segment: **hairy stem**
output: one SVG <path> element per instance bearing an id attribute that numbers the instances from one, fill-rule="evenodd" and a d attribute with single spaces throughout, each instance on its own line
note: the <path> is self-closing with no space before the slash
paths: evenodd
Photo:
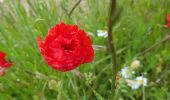
<path id="1" fill-rule="evenodd" d="M 108 42 L 109 50 L 112 56 L 112 68 L 113 72 L 112 85 L 112 94 L 114 99 L 115 95 L 115 91 L 116 87 L 115 88 L 116 76 L 117 71 L 116 68 L 116 52 L 114 43 L 112 33 L 113 19 L 114 13 L 115 15 L 116 7 L 116 0 L 111 0 L 110 5 L 109 13 L 108 26 Z"/>

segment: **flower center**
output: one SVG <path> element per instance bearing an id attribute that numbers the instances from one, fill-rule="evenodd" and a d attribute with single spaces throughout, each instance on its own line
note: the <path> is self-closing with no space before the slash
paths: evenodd
<path id="1" fill-rule="evenodd" d="M 73 39 L 72 41 L 65 43 L 62 44 L 62 48 L 65 50 L 69 51 L 73 51 L 74 50 L 76 46 L 76 43 Z"/>
<path id="2" fill-rule="evenodd" d="M 131 74 L 129 70 L 127 70 L 126 73 L 128 75 L 130 75 Z"/>
<path id="3" fill-rule="evenodd" d="M 141 80 L 139 81 L 141 85 L 142 84 L 144 83 L 144 80 Z"/>

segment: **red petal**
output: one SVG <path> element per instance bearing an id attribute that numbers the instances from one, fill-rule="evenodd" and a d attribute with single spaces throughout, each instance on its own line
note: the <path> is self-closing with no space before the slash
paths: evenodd
<path id="1" fill-rule="evenodd" d="M 8 68 L 12 66 L 13 64 L 9 62 L 7 62 L 3 64 L 4 69 L 5 68 Z"/>
<path id="2" fill-rule="evenodd" d="M 167 21 L 170 22 L 170 15 L 167 15 Z"/>
<path id="3" fill-rule="evenodd" d="M 12 63 L 6 61 L 5 58 L 6 54 L 4 52 L 0 51 L 0 66 L 4 68 L 8 68 L 8 67 L 12 66 Z"/>
<path id="4" fill-rule="evenodd" d="M 42 38 L 40 36 L 37 40 L 39 47 L 42 43 Z"/>
<path id="5" fill-rule="evenodd" d="M 5 73 L 6 72 L 0 72 L 0 76 L 3 76 Z"/>
<path id="6" fill-rule="evenodd" d="M 56 25 L 52 28 L 49 31 L 47 36 L 46 37 L 44 42 L 43 43 L 41 38 L 38 39 L 38 43 L 41 53 L 43 56 L 45 60 L 48 65 L 55 69 L 63 72 L 68 71 L 74 69 L 80 65 L 81 64 L 85 63 L 90 62 L 93 60 L 94 56 L 94 51 L 92 47 L 92 43 L 90 37 L 88 36 L 87 35 L 85 31 L 79 29 L 77 25 L 70 25 L 64 23 L 64 22 L 60 22 L 62 23 Z"/>
<path id="7" fill-rule="evenodd" d="M 0 51 L 0 58 L 4 58 L 6 55 L 4 52 Z"/>
<path id="8" fill-rule="evenodd" d="M 87 49 L 89 49 L 86 55 L 87 55 L 85 59 L 85 63 L 87 63 L 91 62 L 94 58 L 94 51 L 92 47 L 92 46 Z"/>

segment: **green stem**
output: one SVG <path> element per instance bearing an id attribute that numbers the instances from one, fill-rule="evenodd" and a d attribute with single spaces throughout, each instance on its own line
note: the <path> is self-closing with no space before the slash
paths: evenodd
<path id="1" fill-rule="evenodd" d="M 69 17 L 70 18 L 72 14 L 76 7 L 80 4 L 82 0 L 79 0 L 79 2 L 78 0 L 70 11 L 68 15 Z"/>
<path id="2" fill-rule="evenodd" d="M 112 85 L 112 95 L 114 100 L 115 95 L 115 91 L 116 87 L 115 88 L 116 76 L 117 71 L 116 68 L 116 53 L 115 46 L 113 40 L 112 31 L 113 21 L 113 17 L 115 13 L 116 9 L 116 0 L 111 0 L 109 12 L 108 27 L 108 42 L 109 50 L 112 56 L 112 68 L 113 72 Z"/>

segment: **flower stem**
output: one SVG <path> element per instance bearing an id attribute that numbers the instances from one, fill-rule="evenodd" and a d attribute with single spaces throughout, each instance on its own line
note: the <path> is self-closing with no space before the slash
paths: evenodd
<path id="1" fill-rule="evenodd" d="M 143 93 L 143 100 L 147 100 L 145 98 L 145 87 L 143 85 L 143 91 L 142 89 Z"/>
<path id="2" fill-rule="evenodd" d="M 112 33 L 113 19 L 114 13 L 115 15 L 116 7 L 116 0 L 111 0 L 110 3 L 109 15 L 108 24 L 108 42 L 109 50 L 112 56 L 112 68 L 113 72 L 112 85 L 112 95 L 114 100 L 115 94 L 116 85 L 115 87 L 116 80 L 116 72 L 117 74 L 116 65 L 116 52 L 114 43 Z"/>
<path id="3" fill-rule="evenodd" d="M 155 43 L 148 48 L 138 54 L 137 55 L 137 56 L 141 56 L 142 54 L 142 56 L 151 51 L 160 45 L 160 44 L 165 43 L 165 42 L 170 40 L 170 35 L 168 35 L 166 36 L 160 40 L 160 41 Z"/>
<path id="4" fill-rule="evenodd" d="M 70 18 L 72 14 L 76 7 L 80 4 L 82 0 L 78 0 L 75 4 L 70 11 L 68 15 L 69 17 Z"/>

